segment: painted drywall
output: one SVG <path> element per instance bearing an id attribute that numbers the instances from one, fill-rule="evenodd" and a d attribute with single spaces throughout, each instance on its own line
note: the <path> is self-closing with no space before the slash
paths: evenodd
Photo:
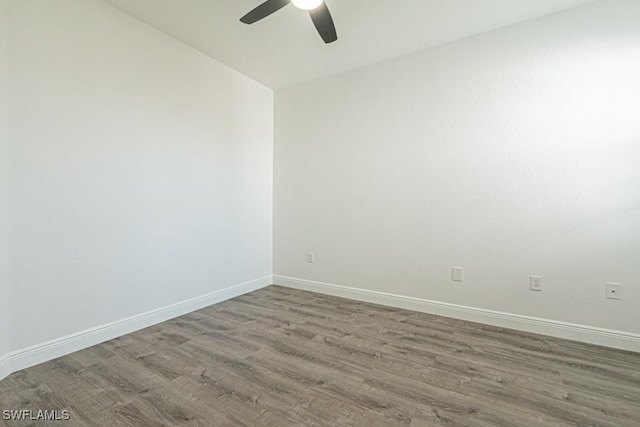
<path id="1" fill-rule="evenodd" d="M 640 185 L 640 2 L 613 0 L 600 2 L 325 79 L 277 91 L 275 101 L 274 275 L 417 298 L 633 333 L 640 333 Z M 605 299 L 605 282 L 622 283 L 622 300 Z M 529 291 L 529 275 L 543 276 L 543 292 Z M 451 281 L 451 266 L 464 266 L 464 283 Z M 315 263 L 306 263 L 306 252 L 315 253 Z"/>
<path id="2" fill-rule="evenodd" d="M 8 0 L 0 0 L 0 377 L 2 377 L 3 367 L 3 359 L 10 351 L 9 328 L 9 309 L 11 305 L 9 300 L 10 296 L 8 284 L 9 252 L 8 234 L 9 218 L 9 192 L 8 181 L 9 177 L 8 170 L 8 119 L 7 115 L 8 67 L 7 48 Z"/>
<path id="3" fill-rule="evenodd" d="M 272 274 L 272 203 L 273 91 L 99 0 L 11 0 L 9 61 L 11 84 L 9 89 L 11 184 L 11 287 L 14 303 L 11 308 L 12 350 L 16 351 L 207 294 Z"/>

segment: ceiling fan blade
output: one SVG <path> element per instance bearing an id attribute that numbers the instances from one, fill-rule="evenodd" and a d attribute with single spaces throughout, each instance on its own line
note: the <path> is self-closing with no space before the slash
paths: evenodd
<path id="1" fill-rule="evenodd" d="M 320 6 L 315 9 L 309 11 L 312 20 L 318 32 L 326 44 L 331 43 L 337 40 L 337 34 L 333 20 L 329 10 L 325 2 L 323 2 Z"/>
<path id="2" fill-rule="evenodd" d="M 290 3 L 290 0 L 267 0 L 242 17 L 240 21 L 246 24 L 252 24 L 266 17 L 279 10 Z"/>

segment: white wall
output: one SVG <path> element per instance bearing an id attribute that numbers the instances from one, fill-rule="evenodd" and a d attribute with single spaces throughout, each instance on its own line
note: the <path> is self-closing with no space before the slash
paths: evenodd
<path id="1" fill-rule="evenodd" d="M 11 311 L 12 349 L 17 350 L 272 274 L 272 187 L 273 91 L 98 0 L 10 0 L 10 101 L 12 248 L 11 286 L 14 304 Z"/>
<path id="2" fill-rule="evenodd" d="M 350 72 L 276 92 L 275 125 L 274 274 L 497 311 L 636 333 L 640 331 L 640 132 L 640 2 L 611 0 L 597 3 Z M 604 283 L 609 281 L 623 283 L 622 301 L 605 300 Z M 543 275 L 543 293 L 528 290 L 528 275 Z M 465 267 L 465 283 L 451 283 L 451 266 Z M 315 264 L 305 263 L 305 252 L 315 252 Z"/>
<path id="3" fill-rule="evenodd" d="M 0 0 L 0 378 L 2 374 L 2 366 L 3 356 L 10 351 L 9 334 L 9 320 L 10 294 L 8 284 L 9 253 L 8 234 L 9 217 L 8 202 L 9 194 L 8 181 L 9 177 L 8 172 L 8 139 L 7 100 L 8 78 L 7 45 L 8 4 L 7 0 Z"/>

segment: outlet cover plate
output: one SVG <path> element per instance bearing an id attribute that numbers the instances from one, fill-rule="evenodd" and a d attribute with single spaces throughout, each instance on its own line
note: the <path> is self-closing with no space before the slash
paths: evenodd
<path id="1" fill-rule="evenodd" d="M 618 283 L 606 283 L 606 299 L 620 300 L 621 298 L 621 285 Z"/>
<path id="2" fill-rule="evenodd" d="M 459 282 L 463 282 L 464 278 L 464 269 L 461 267 L 452 267 L 452 281 Z"/>
<path id="3" fill-rule="evenodd" d="M 538 291 L 538 292 L 542 291 L 542 277 L 540 276 L 532 276 L 534 275 L 530 276 L 530 290 L 533 291 Z"/>

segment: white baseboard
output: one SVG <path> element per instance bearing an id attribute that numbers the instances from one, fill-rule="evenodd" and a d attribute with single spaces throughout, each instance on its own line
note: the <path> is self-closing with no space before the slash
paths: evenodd
<path id="1" fill-rule="evenodd" d="M 350 299 L 421 312 L 517 330 L 545 335 L 592 344 L 637 352 L 640 352 L 640 335 L 638 334 L 552 320 L 490 310 L 434 301 L 418 298 L 374 291 L 283 276 L 273 275 L 274 284 L 297 289 L 315 292 Z"/>
<path id="2" fill-rule="evenodd" d="M 62 356 L 136 331 L 203 308 L 236 297 L 272 284 L 272 276 L 269 275 L 200 296 L 103 325 L 42 343 L 13 352 L 0 359 L 0 380 L 12 373 Z"/>
<path id="3" fill-rule="evenodd" d="M 10 356 L 8 354 L 0 356 L 0 380 L 4 378 L 12 373 L 11 368 L 10 360 Z"/>

